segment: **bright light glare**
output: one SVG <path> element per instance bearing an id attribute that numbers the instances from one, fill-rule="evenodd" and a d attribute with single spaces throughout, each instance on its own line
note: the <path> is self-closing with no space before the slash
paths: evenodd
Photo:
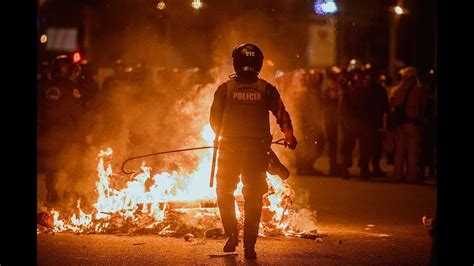
<path id="1" fill-rule="evenodd" d="M 335 13 L 337 11 L 337 7 L 335 3 L 331 1 L 325 3 L 324 2 L 321 6 L 323 12 L 328 14 L 333 13 Z"/>
<path id="2" fill-rule="evenodd" d="M 166 8 L 166 6 L 165 2 L 161 1 L 157 4 L 157 9 L 162 10 Z"/>
<path id="3" fill-rule="evenodd" d="M 193 0 L 192 4 L 191 4 L 194 9 L 200 9 L 202 6 L 202 2 L 199 0 Z"/>
<path id="4" fill-rule="evenodd" d="M 42 43 L 46 43 L 48 38 L 47 39 L 47 35 L 43 34 L 42 36 L 41 34 L 40 41 Z"/>
<path id="5" fill-rule="evenodd" d="M 336 3 L 332 0 L 315 0 L 313 4 L 314 12 L 318 15 L 323 15 L 335 13 L 337 11 L 337 7 Z"/>
<path id="6" fill-rule="evenodd" d="M 404 11 L 402 7 L 398 6 L 397 6 L 393 8 L 395 9 L 394 10 L 396 14 L 401 15 L 405 12 Z"/>

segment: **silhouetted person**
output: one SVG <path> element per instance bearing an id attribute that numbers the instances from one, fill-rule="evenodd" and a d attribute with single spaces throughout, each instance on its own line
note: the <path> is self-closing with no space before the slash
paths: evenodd
<path id="1" fill-rule="evenodd" d="M 387 175 L 380 169 L 380 162 L 383 149 L 383 132 L 385 131 L 384 118 L 389 111 L 388 95 L 384 87 L 381 86 L 377 81 L 377 74 L 375 69 L 373 67 L 365 69 L 364 84 L 363 89 L 361 92 L 361 118 L 361 132 L 363 132 L 360 137 L 361 138 L 360 145 L 361 160 L 360 161 L 361 172 L 367 175 L 378 177 Z M 372 165 L 372 171 L 370 171 L 369 166 L 370 162 Z"/>
<path id="2" fill-rule="evenodd" d="M 324 150 L 325 140 L 323 122 L 321 109 L 322 93 L 321 89 L 322 75 L 313 69 L 302 69 L 295 73 L 297 79 L 301 78 L 299 84 L 299 92 L 295 98 L 296 102 L 296 106 L 304 107 L 304 111 L 300 112 L 298 119 L 298 127 L 302 129 L 300 134 L 304 134 L 299 137 L 300 141 L 300 147 L 296 154 L 296 170 L 298 175 L 311 175 L 320 174 L 320 172 L 316 171 L 313 166 L 317 159 L 323 154 Z"/>
<path id="3" fill-rule="evenodd" d="M 75 133 L 79 118 L 82 112 L 82 95 L 78 87 L 72 80 L 72 59 L 65 55 L 60 55 L 55 58 L 52 64 L 52 78 L 38 94 L 38 162 L 39 172 L 46 172 L 47 205 L 53 206 L 57 203 L 59 196 L 56 188 L 57 178 L 57 172 L 64 167 L 66 161 L 72 159 L 61 156 L 61 151 L 65 150 L 73 143 L 77 140 Z"/>
<path id="4" fill-rule="evenodd" d="M 99 92 L 99 87 L 98 83 L 93 77 L 95 73 L 95 72 L 92 65 L 86 61 L 82 61 L 80 64 L 81 70 L 80 74 L 77 80 L 77 83 L 82 93 L 82 99 L 83 103 L 87 105 L 90 101 L 96 97 Z"/>
<path id="5" fill-rule="evenodd" d="M 107 94 L 110 90 L 114 90 L 120 83 L 125 81 L 129 79 L 130 73 L 132 69 L 131 67 L 126 65 L 124 61 L 121 59 L 119 59 L 114 62 L 113 67 L 114 72 L 111 76 L 106 77 L 102 85 L 103 91 Z"/>
<path id="6" fill-rule="evenodd" d="M 393 111 L 399 106 L 403 113 L 403 121 L 395 128 L 395 151 L 394 174 L 395 179 L 401 181 L 406 178 L 409 182 L 419 182 L 420 132 L 420 128 L 425 108 L 425 97 L 423 88 L 418 84 L 417 73 L 416 69 L 412 67 L 408 67 L 402 70 L 402 79 L 400 84 L 393 88 L 390 98 L 390 105 Z M 407 167 L 405 176 L 405 164 Z"/>
<path id="7" fill-rule="evenodd" d="M 436 146 L 436 119 L 437 121 L 436 112 L 436 84 L 435 75 L 433 70 L 425 77 L 423 87 L 425 92 L 426 98 L 426 103 L 424 112 L 423 121 L 421 128 L 421 146 L 420 169 L 421 178 L 424 179 L 425 177 L 425 171 L 428 167 L 428 178 L 435 178 L 435 168 Z"/>
<path id="8" fill-rule="evenodd" d="M 293 133 L 292 123 L 278 92 L 275 87 L 258 77 L 263 61 L 263 54 L 259 48 L 252 44 L 243 44 L 235 48 L 232 54 L 236 76 L 218 87 L 215 93 L 210 113 L 210 124 L 216 135 L 222 138 L 219 143 L 219 152 L 217 174 L 217 200 L 224 229 L 228 239 L 224 247 L 224 252 L 234 252 L 238 242 L 239 229 L 235 214 L 234 193 L 241 176 L 243 185 L 245 219 L 244 226 L 244 248 L 245 258 L 256 258 L 255 246 L 257 239 L 263 203 L 263 195 L 267 192 L 266 173 L 269 163 L 269 155 L 271 140 L 269 118 L 269 110 L 273 113 L 285 137 L 286 142 L 291 149 L 295 149 L 297 143 Z"/>
<path id="9" fill-rule="evenodd" d="M 339 81 L 341 71 L 338 67 L 334 66 L 327 70 L 327 80 L 325 89 L 322 96 L 322 112 L 328 147 L 329 165 L 329 170 L 328 174 L 331 176 L 336 176 L 339 172 L 339 168 L 337 160 L 338 146 L 338 138 L 339 132 L 338 128 L 339 122 L 339 106 L 341 98 L 341 91 Z"/>
<path id="10" fill-rule="evenodd" d="M 361 99 L 361 92 L 363 89 L 363 67 L 360 61 L 355 59 L 351 60 L 347 70 L 348 79 L 347 82 L 343 83 L 342 90 L 342 96 L 340 108 L 340 120 L 343 137 L 342 150 L 342 155 L 343 159 L 342 166 L 342 178 L 348 178 L 349 174 L 348 170 L 353 166 L 353 153 L 357 140 L 359 140 L 359 146 L 363 146 L 368 145 L 360 142 L 368 141 L 367 137 L 360 138 L 361 134 L 366 134 L 366 131 L 361 126 L 363 118 L 361 113 L 363 101 Z M 369 174 L 363 171 L 367 169 L 361 169 L 360 176 L 365 177 Z"/>

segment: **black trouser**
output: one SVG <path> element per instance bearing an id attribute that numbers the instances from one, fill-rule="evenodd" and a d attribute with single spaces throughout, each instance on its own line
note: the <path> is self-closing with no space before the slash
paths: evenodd
<path id="1" fill-rule="evenodd" d="M 428 167 L 430 176 L 433 177 L 434 175 L 435 158 L 436 140 L 435 131 L 436 133 L 436 127 L 434 123 L 429 123 L 431 124 L 426 125 L 422 128 L 421 139 L 420 165 L 420 169 L 421 177 L 424 178 L 425 176 L 425 168 Z"/>
<path id="2" fill-rule="evenodd" d="M 299 143 L 299 149 L 297 149 L 295 154 L 296 160 L 296 166 L 299 171 L 306 171 L 313 172 L 313 166 L 315 162 L 323 152 L 324 148 L 324 133 L 318 125 L 311 125 L 307 124 L 301 128 L 304 128 L 304 134 L 302 138 L 298 139 Z"/>
<path id="3" fill-rule="evenodd" d="M 372 163 L 372 168 L 374 172 L 380 171 L 380 164 L 381 156 L 383 148 L 383 134 L 379 131 L 379 127 L 360 125 L 358 131 L 359 135 L 360 161 L 360 165 L 361 170 L 368 172 L 369 168 L 369 163 Z"/>
<path id="4" fill-rule="evenodd" d="M 360 168 L 362 172 L 364 172 L 368 173 L 369 167 L 369 162 L 373 153 L 373 131 L 369 128 L 363 125 L 358 125 L 357 131 L 359 138 L 360 163 Z"/>
<path id="5" fill-rule="evenodd" d="M 238 231 L 238 223 L 235 214 L 235 203 L 234 192 L 240 180 L 239 175 L 241 175 L 243 185 L 244 207 L 245 216 L 244 225 L 244 246 L 254 246 L 257 239 L 263 202 L 261 197 L 268 191 L 268 186 L 266 182 L 266 170 L 268 166 L 268 158 L 267 153 L 270 148 L 270 142 L 258 139 L 242 138 L 225 138 L 220 142 L 217 175 L 217 197 L 221 218 L 226 235 L 230 236 Z"/>
<path id="6" fill-rule="evenodd" d="M 353 152 L 357 139 L 358 139 L 357 124 L 353 119 L 348 118 L 346 119 L 341 119 L 341 126 L 343 137 L 342 147 L 343 167 L 345 169 L 352 167 L 353 162 L 352 157 Z"/>
<path id="7" fill-rule="evenodd" d="M 327 106 L 323 114 L 324 124 L 327 138 L 328 148 L 329 164 L 329 168 L 333 170 L 337 169 L 337 155 L 338 149 L 337 151 L 338 143 L 338 125 L 339 121 L 338 116 L 338 105 L 332 106 Z"/>
<path id="8" fill-rule="evenodd" d="M 372 150 L 370 158 L 372 165 L 374 171 L 380 171 L 380 162 L 383 150 L 383 134 L 380 132 L 378 126 L 377 128 L 373 128 L 371 129 L 372 135 L 371 133 Z"/>
<path id="9" fill-rule="evenodd" d="M 352 120 L 344 119 L 342 125 L 343 141 L 342 145 L 343 167 L 345 169 L 351 168 L 353 164 L 353 153 L 357 140 L 359 141 L 359 150 L 360 154 L 359 161 L 359 167 L 364 171 L 368 171 L 368 166 L 373 149 L 373 134 L 371 131 L 371 129 L 359 122 Z"/>

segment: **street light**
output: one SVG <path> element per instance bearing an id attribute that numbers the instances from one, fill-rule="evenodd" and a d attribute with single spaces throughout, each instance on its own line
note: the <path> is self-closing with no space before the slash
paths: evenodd
<path id="1" fill-rule="evenodd" d="M 193 8 L 197 10 L 201 8 L 202 6 L 202 2 L 199 0 L 193 0 L 192 4 L 191 4 Z"/>
<path id="2" fill-rule="evenodd" d="M 313 8 L 315 13 L 318 15 L 323 15 L 332 14 L 336 12 L 337 12 L 337 6 L 334 0 L 315 0 L 313 4 Z"/>
<path id="3" fill-rule="evenodd" d="M 402 7 L 398 6 L 397 6 L 393 8 L 395 9 L 394 10 L 397 15 L 401 15 L 404 14 L 404 9 Z"/>
<path id="4" fill-rule="evenodd" d="M 403 15 L 410 14 L 410 10 L 403 8 L 403 0 L 398 0 L 397 5 L 393 7 L 392 12 L 395 13 L 392 17 L 389 32 L 389 71 L 391 76 L 394 77 L 396 76 L 396 66 L 399 62 L 397 58 L 398 46 L 398 33 L 400 25 L 400 21 Z"/>
<path id="5" fill-rule="evenodd" d="M 40 42 L 42 43 L 46 43 L 48 38 L 46 37 L 48 36 L 44 34 L 40 36 Z"/>
<path id="6" fill-rule="evenodd" d="M 162 10 L 163 10 L 167 7 L 166 6 L 165 2 L 161 1 L 157 4 L 157 9 Z"/>
<path id="7" fill-rule="evenodd" d="M 336 5 L 333 1 L 329 1 L 327 2 L 322 4 L 322 11 L 327 14 L 331 14 L 336 12 L 337 11 L 337 7 Z"/>

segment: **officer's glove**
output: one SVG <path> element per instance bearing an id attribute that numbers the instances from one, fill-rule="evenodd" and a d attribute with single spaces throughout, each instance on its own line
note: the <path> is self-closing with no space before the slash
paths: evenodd
<path id="1" fill-rule="evenodd" d="M 295 149 L 297 145 L 297 141 L 295 137 L 291 131 L 287 131 L 286 133 L 285 131 L 285 146 L 292 150 L 294 150 Z"/>

